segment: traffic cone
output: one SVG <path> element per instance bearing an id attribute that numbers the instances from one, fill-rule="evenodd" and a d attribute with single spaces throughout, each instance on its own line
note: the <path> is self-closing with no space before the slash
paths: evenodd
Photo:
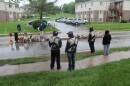
<path id="1" fill-rule="evenodd" d="M 14 40 L 10 39 L 10 43 L 13 43 L 13 41 Z"/>
<path id="2" fill-rule="evenodd" d="M 10 35 L 10 43 L 13 43 L 12 36 L 12 32 Z"/>

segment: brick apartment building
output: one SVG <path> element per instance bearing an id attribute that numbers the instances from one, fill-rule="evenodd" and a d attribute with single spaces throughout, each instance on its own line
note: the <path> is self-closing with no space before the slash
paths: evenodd
<path id="1" fill-rule="evenodd" d="M 6 2 L 4 0 L 0 0 L 0 22 L 13 21 L 17 19 L 22 17 L 23 13 L 23 9 L 16 7 L 14 3 Z"/>
<path id="2" fill-rule="evenodd" d="M 90 0 L 92 1 L 82 2 L 84 3 L 79 3 L 75 5 L 75 13 L 77 18 L 80 18 L 90 20 L 92 22 L 113 22 L 111 21 L 117 22 L 121 20 L 121 19 L 125 19 L 129 20 L 130 18 L 130 0 Z"/>

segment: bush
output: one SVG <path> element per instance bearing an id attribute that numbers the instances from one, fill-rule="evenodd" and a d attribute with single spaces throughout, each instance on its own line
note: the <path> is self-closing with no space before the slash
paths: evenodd
<path id="1" fill-rule="evenodd" d="M 41 23 L 45 22 L 47 25 L 47 21 L 45 20 L 36 20 L 32 22 L 32 25 L 34 29 L 37 29 L 40 25 Z"/>
<path id="2" fill-rule="evenodd" d="M 27 16 L 23 15 L 22 18 L 25 18 Z"/>
<path id="3" fill-rule="evenodd" d="M 129 21 L 125 19 L 123 19 L 122 18 L 121 23 L 127 23 Z"/>

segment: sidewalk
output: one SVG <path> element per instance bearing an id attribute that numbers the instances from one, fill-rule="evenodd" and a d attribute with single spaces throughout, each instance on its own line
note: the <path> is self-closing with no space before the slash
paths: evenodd
<path id="1" fill-rule="evenodd" d="M 0 76 L 9 75 L 20 73 L 34 72 L 39 71 L 57 71 L 56 69 L 56 66 L 54 70 L 51 70 L 50 67 L 50 61 L 46 61 L 48 62 L 43 62 L 31 63 L 27 64 L 13 65 L 5 65 L 0 67 Z M 118 52 L 110 54 L 108 55 L 110 56 L 105 56 L 101 55 L 88 58 L 84 59 L 85 60 L 76 61 L 75 66 L 77 70 L 87 68 L 89 67 L 98 65 L 110 62 L 117 61 L 122 60 L 120 59 L 125 59 L 130 58 L 130 51 L 126 51 L 128 52 Z M 58 71 L 67 71 L 68 63 L 69 62 L 61 62 L 61 69 L 59 70 Z"/>

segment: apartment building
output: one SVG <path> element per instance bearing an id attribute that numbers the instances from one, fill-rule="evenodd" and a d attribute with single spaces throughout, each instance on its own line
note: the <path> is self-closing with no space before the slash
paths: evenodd
<path id="1" fill-rule="evenodd" d="M 106 22 L 106 21 L 108 22 L 117 21 L 117 22 L 121 20 L 122 19 L 130 19 L 130 0 L 90 0 L 92 1 L 82 2 L 84 3 L 79 3 L 75 5 L 75 11 L 76 17 L 89 20 L 92 22 Z"/>
<path id="2" fill-rule="evenodd" d="M 4 0 L 0 0 L 0 22 L 11 21 L 13 21 L 17 19 L 22 17 L 23 13 L 23 9 L 16 7 L 14 3 L 6 2 Z"/>

